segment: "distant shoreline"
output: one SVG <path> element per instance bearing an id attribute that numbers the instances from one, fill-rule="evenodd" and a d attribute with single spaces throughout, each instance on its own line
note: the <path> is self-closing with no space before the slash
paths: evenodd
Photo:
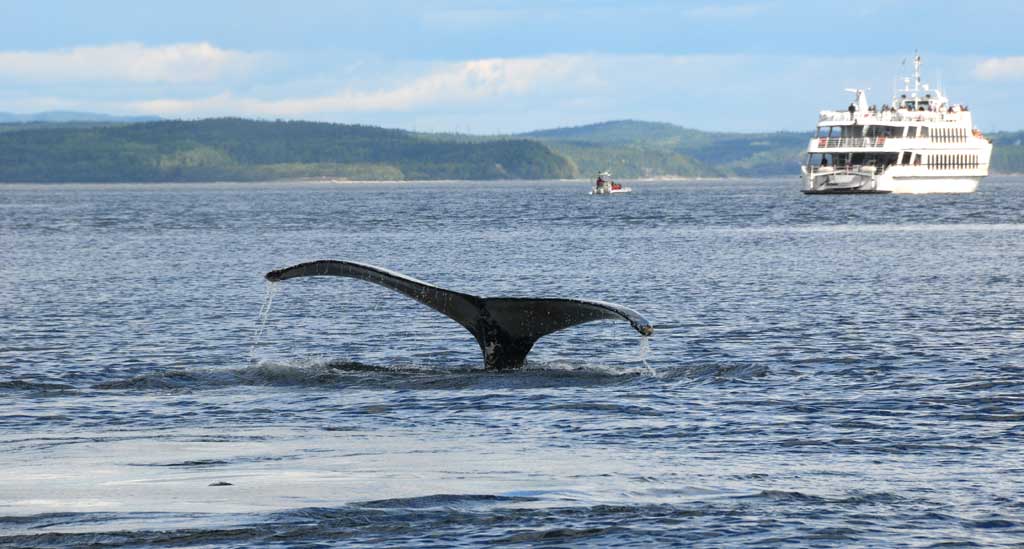
<path id="1" fill-rule="evenodd" d="M 578 185 L 583 184 L 592 184 L 593 178 L 580 178 L 576 179 L 517 179 L 495 180 L 455 179 L 385 180 L 337 180 L 333 181 L 290 179 L 243 181 L 162 181 L 140 182 L 121 181 L 105 182 L 78 182 L 74 181 L 56 182 L 0 182 L 1 187 L 58 187 L 78 186 L 85 187 L 112 186 L 133 186 L 140 187 L 173 186 L 248 185 L 252 186 L 265 185 L 285 186 L 290 185 L 320 185 L 324 186 L 371 185 L 415 185 L 436 183 L 453 184 L 465 183 L 500 184 L 558 183 Z M 782 180 L 799 177 L 797 173 L 793 175 L 774 175 L 758 177 L 747 176 L 723 177 L 662 176 L 647 178 L 621 178 L 616 181 L 634 183 L 664 183 L 669 182 L 688 183 L 704 181 L 753 180 Z"/>

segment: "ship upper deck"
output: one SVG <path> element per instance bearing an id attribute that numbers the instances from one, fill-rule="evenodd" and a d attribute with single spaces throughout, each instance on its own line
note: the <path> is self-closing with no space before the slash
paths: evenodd
<path id="1" fill-rule="evenodd" d="M 913 86 L 910 77 L 904 78 L 904 88 L 894 93 L 891 103 L 879 107 L 869 106 L 865 89 L 846 89 L 856 95 L 846 110 L 824 110 L 819 113 L 818 128 L 839 126 L 872 125 L 905 126 L 922 125 L 952 128 L 972 128 L 972 116 L 966 105 L 950 103 L 941 90 L 922 83 L 920 74 L 921 58 L 915 54 L 914 63 Z"/>
<path id="2" fill-rule="evenodd" d="M 925 123 L 930 123 L 953 126 L 971 126 L 972 122 L 971 113 L 964 107 L 958 105 L 938 111 L 913 111 L 901 108 L 891 109 L 875 109 L 847 111 L 820 111 L 817 127 L 823 127 L 849 125 L 871 125 L 876 124 L 899 125 L 911 125 Z"/>

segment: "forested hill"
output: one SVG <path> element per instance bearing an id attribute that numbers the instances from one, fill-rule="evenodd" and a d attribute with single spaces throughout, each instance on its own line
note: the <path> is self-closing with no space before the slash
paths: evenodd
<path id="1" fill-rule="evenodd" d="M 299 178 L 395 179 L 545 179 L 573 177 L 578 173 L 570 161 L 533 139 L 497 139 L 478 142 L 454 142 L 422 138 L 410 132 L 365 126 L 306 122 L 270 122 L 228 118 L 193 121 L 163 121 L 121 125 L 100 125 L 89 127 L 8 127 L 0 135 L 0 182 L 117 182 L 251 180 Z"/>
<path id="2" fill-rule="evenodd" d="M 582 126 L 530 132 L 519 136 L 539 140 L 574 161 L 582 173 L 587 174 L 607 169 L 624 178 L 678 175 L 683 176 L 766 176 L 799 174 L 799 163 L 807 146 L 810 132 L 742 133 L 705 132 L 664 123 L 622 120 Z"/>
<path id="3" fill-rule="evenodd" d="M 987 136 L 993 141 L 993 153 L 991 163 L 992 172 L 1005 173 L 1024 174 L 1024 130 L 1016 132 L 997 132 Z"/>

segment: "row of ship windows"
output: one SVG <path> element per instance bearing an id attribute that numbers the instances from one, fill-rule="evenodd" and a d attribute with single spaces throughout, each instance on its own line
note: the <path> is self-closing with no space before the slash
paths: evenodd
<path id="1" fill-rule="evenodd" d="M 970 134 L 966 128 L 931 128 L 927 126 L 911 126 L 907 127 L 874 125 L 867 128 L 865 132 L 861 133 L 853 128 L 843 129 L 841 137 L 857 137 L 861 136 L 875 138 L 881 137 L 892 138 L 918 138 L 929 138 L 932 142 L 949 143 L 959 143 L 966 142 Z M 821 127 L 814 137 L 833 137 L 833 127 L 826 134 Z"/>
<path id="2" fill-rule="evenodd" d="M 957 154 L 943 155 L 925 155 L 924 165 L 929 169 L 945 169 L 974 168 L 979 166 L 978 155 Z M 922 155 L 918 154 L 904 153 L 902 164 L 907 165 L 912 163 L 916 166 L 922 165 Z M 911 163 L 911 156 L 913 156 L 913 160 Z"/>
<path id="3" fill-rule="evenodd" d="M 931 141 L 936 142 L 948 143 L 955 142 L 966 142 L 968 136 L 966 130 L 961 128 L 954 128 L 948 129 L 940 128 L 938 129 L 933 129 L 931 136 Z"/>
<path id="4" fill-rule="evenodd" d="M 905 137 L 910 138 L 922 137 L 923 138 L 929 138 L 933 142 L 947 143 L 966 142 L 969 136 L 967 130 L 963 128 L 931 128 L 927 126 L 911 126 L 906 128 Z M 904 129 L 900 127 L 893 127 L 875 126 L 867 130 L 867 137 L 904 137 Z"/>

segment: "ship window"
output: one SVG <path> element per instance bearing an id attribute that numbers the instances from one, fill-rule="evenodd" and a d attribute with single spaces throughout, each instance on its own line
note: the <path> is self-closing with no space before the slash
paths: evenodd
<path id="1" fill-rule="evenodd" d="M 902 156 L 901 161 L 901 165 L 909 165 L 911 160 L 912 154 L 913 153 L 901 153 Z"/>
<path id="2" fill-rule="evenodd" d="M 917 128 L 916 126 L 912 126 L 908 128 L 907 138 L 913 138 L 917 137 Z"/>
<path id="3" fill-rule="evenodd" d="M 923 137 L 929 137 L 929 127 L 927 126 L 922 126 L 920 136 Z"/>

